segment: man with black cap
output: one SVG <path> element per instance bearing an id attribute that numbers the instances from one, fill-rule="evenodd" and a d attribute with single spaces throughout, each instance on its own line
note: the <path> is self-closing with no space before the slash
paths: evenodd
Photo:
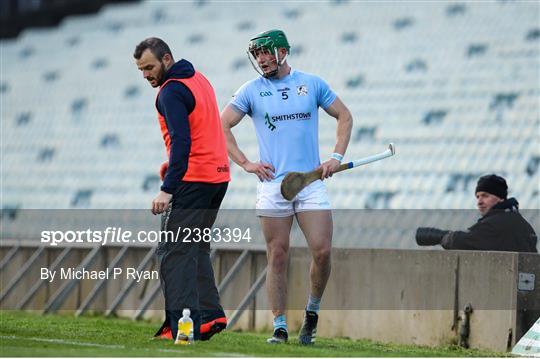
<path id="1" fill-rule="evenodd" d="M 519 204 L 515 198 L 507 198 L 508 188 L 505 179 L 494 174 L 490 174 L 479 178 L 475 193 L 477 200 L 477 207 L 482 216 L 478 221 L 466 231 L 448 231 L 423 227 L 418 228 L 416 234 L 417 245 L 426 246 L 441 244 L 444 249 L 502 251 L 525 252 L 536 252 L 537 237 L 532 227 L 521 215 L 518 210 Z"/>

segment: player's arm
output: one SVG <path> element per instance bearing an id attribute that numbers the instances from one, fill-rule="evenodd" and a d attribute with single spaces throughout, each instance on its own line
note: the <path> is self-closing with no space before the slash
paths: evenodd
<path id="1" fill-rule="evenodd" d="M 325 109 L 326 112 L 337 120 L 336 140 L 336 144 L 334 148 L 334 152 L 343 156 L 347 149 L 351 136 L 353 120 L 351 113 L 344 103 L 340 99 L 338 96 L 332 103 L 332 104 Z M 332 175 L 339 166 L 341 162 L 333 158 L 323 163 L 320 167 L 324 170 L 320 178 L 326 178 Z"/>
<path id="2" fill-rule="evenodd" d="M 228 104 L 221 113 L 221 120 L 222 126 L 226 140 L 227 148 L 229 156 L 232 160 L 246 171 L 257 175 L 261 181 L 273 179 L 273 174 L 274 168 L 269 164 L 251 162 L 240 149 L 232 132 L 231 128 L 237 125 L 241 121 L 245 114 L 239 111 L 232 105 Z"/>
<path id="3" fill-rule="evenodd" d="M 191 148 L 191 140 L 189 122 L 188 117 L 190 112 L 193 111 L 195 100 L 190 90 L 182 84 L 178 83 L 170 83 L 164 88 L 160 92 L 157 103 L 158 110 L 165 119 L 171 142 L 168 168 L 165 169 L 163 184 L 161 190 L 152 202 L 152 214 L 158 214 L 162 213 L 166 210 L 173 195 L 177 190 L 180 184 L 179 179 L 183 178 L 186 172 Z"/>
<path id="4" fill-rule="evenodd" d="M 329 106 L 324 110 L 331 116 L 337 120 L 337 130 L 336 135 L 337 139 L 335 147 L 334 152 L 344 155 L 347 149 L 350 140 L 352 129 L 353 121 L 351 113 L 344 103 L 341 101 L 339 97 L 336 97 L 335 101 Z"/>

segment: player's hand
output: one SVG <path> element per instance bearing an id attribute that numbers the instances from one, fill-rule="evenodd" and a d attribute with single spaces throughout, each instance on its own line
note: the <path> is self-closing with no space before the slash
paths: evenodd
<path id="1" fill-rule="evenodd" d="M 152 208 L 151 210 L 154 215 L 160 214 L 164 212 L 167 208 L 172 197 L 172 194 L 167 193 L 162 191 L 161 190 L 152 202 Z"/>
<path id="2" fill-rule="evenodd" d="M 338 169 L 341 163 L 337 160 L 332 158 L 332 159 L 326 161 L 320 165 L 318 169 L 322 169 L 321 180 L 323 180 L 332 176 L 334 172 Z"/>
<path id="3" fill-rule="evenodd" d="M 165 176 L 168 169 L 169 161 L 166 161 L 161 164 L 159 172 L 160 173 L 160 177 L 161 181 L 163 181 Z"/>
<path id="4" fill-rule="evenodd" d="M 270 164 L 259 162 L 256 163 L 248 161 L 244 166 L 242 166 L 245 171 L 249 173 L 255 173 L 261 181 L 269 181 L 273 179 L 275 170 L 273 166 Z"/>

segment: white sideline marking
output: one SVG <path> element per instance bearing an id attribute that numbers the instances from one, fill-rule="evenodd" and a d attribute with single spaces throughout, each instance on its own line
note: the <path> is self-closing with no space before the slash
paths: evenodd
<path id="1" fill-rule="evenodd" d="M 95 347 L 108 348 L 112 348 L 125 349 L 125 345 L 109 345 L 105 344 L 91 343 L 71 341 L 60 339 L 37 338 L 33 337 L 27 338 L 28 337 L 10 336 L 0 336 L 1 339 L 19 339 L 36 341 L 41 342 L 57 343 L 64 344 Z"/>
<path id="2" fill-rule="evenodd" d="M 5 336 L 1 335 L 0 339 L 14 339 L 29 340 L 41 342 L 57 343 L 62 344 L 84 346 L 105 348 L 114 349 L 126 349 L 126 346 L 122 345 L 111 345 L 103 344 L 72 341 L 61 339 L 38 338 L 34 337 L 9 336 Z M 151 348 L 136 348 L 137 350 L 154 351 L 178 353 L 185 353 L 185 351 L 177 350 L 173 349 Z M 243 357 L 247 355 L 237 353 L 213 352 L 210 354 L 220 357 L 228 357 L 232 356 L 237 357 Z"/>

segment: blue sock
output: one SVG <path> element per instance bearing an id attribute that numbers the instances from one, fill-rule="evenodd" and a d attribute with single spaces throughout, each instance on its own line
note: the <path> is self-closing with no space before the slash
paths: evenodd
<path id="1" fill-rule="evenodd" d="M 279 328 L 283 329 L 287 331 L 287 329 L 286 316 L 284 314 L 274 317 L 273 323 L 274 329 L 275 330 Z"/>
<path id="2" fill-rule="evenodd" d="M 312 311 L 318 313 L 320 309 L 320 304 L 321 298 L 318 298 L 314 297 L 310 294 L 309 296 L 308 303 L 306 307 L 307 312 L 308 311 Z"/>

